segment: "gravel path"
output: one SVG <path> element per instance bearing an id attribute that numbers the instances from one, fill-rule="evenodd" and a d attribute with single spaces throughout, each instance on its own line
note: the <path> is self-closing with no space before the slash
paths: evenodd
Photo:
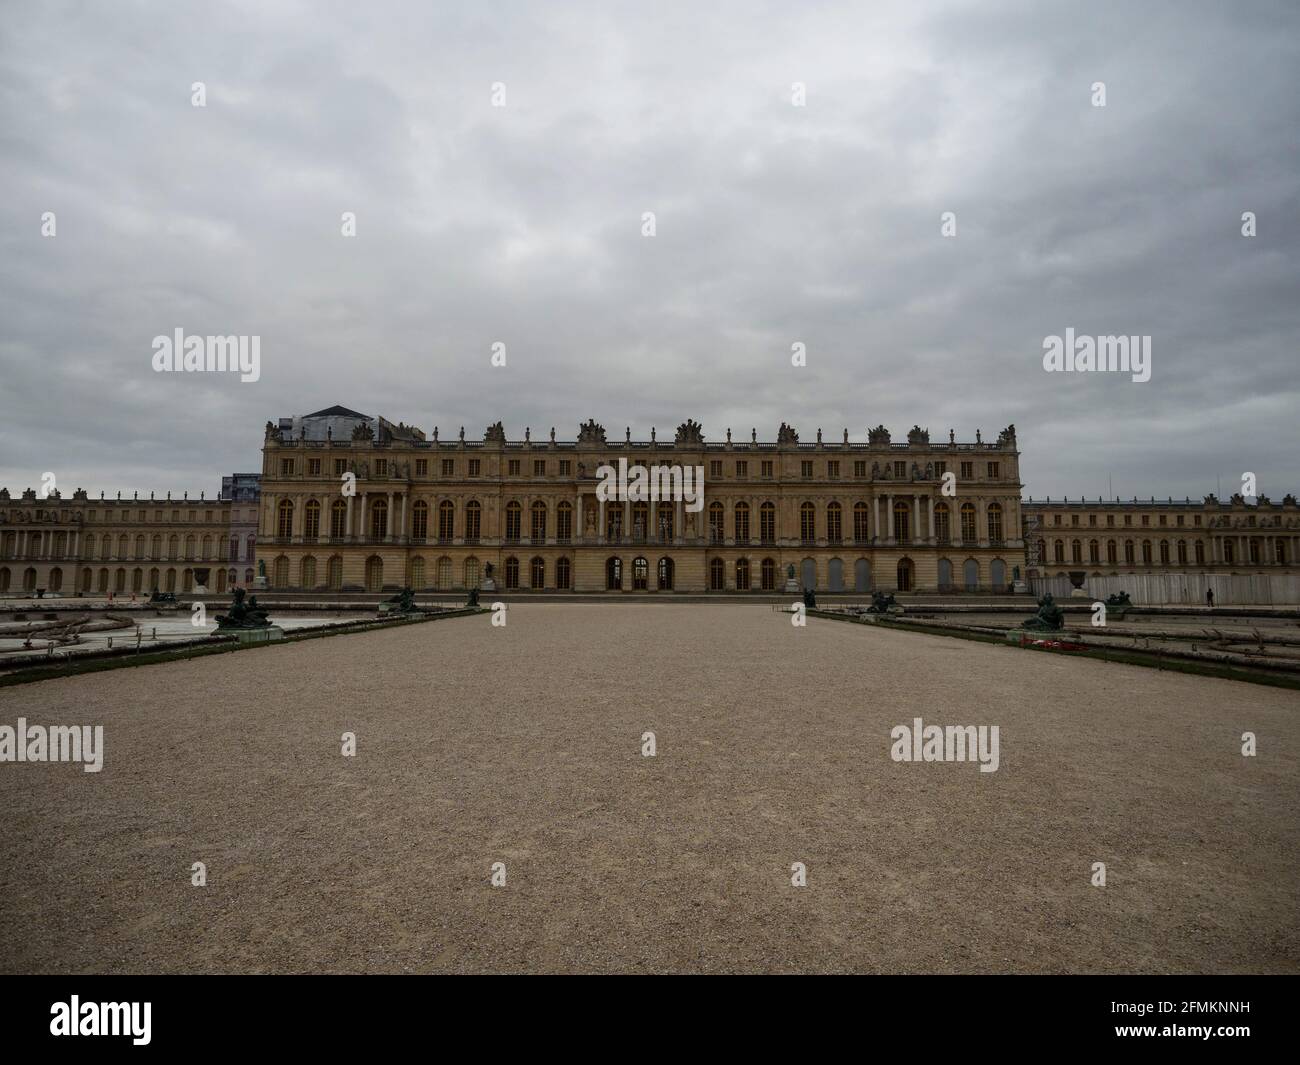
<path id="1" fill-rule="evenodd" d="M 998 971 L 1179 972 L 1300 971 L 1300 697 L 1289 691 L 813 619 L 801 630 L 767 607 L 742 605 L 521 604 L 495 629 L 486 615 L 0 690 L 0 723 L 104 724 L 106 756 L 101 774 L 66 764 L 0 764 L 0 969 L 8 972 L 481 971 Z M 999 725 L 1001 766 L 891 762 L 889 729 L 918 715 L 928 723 Z M 1258 734 L 1258 757 L 1241 756 L 1242 732 Z M 357 757 L 340 756 L 342 732 L 357 733 Z M 192 862 L 207 863 L 208 886 L 191 887 Z M 1107 887 L 1090 886 L 1092 862 L 1106 862 Z M 657 757 L 641 757 L 644 730 L 656 732 Z M 794 861 L 807 864 L 807 887 L 790 885 Z M 492 863 L 505 862 L 506 886 L 490 886 Z"/>

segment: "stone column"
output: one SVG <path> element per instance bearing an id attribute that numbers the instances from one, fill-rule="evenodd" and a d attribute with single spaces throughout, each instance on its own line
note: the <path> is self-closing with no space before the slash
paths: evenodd
<path id="1" fill-rule="evenodd" d="M 918 543 L 923 542 L 920 512 L 920 499 L 919 495 L 913 495 L 914 522 L 912 539 L 914 543 Z"/>
<path id="2" fill-rule="evenodd" d="M 366 528 L 367 514 L 367 502 L 368 492 L 362 491 L 360 499 L 358 521 L 358 542 L 364 542 L 368 536 L 368 529 Z"/>
<path id="3" fill-rule="evenodd" d="M 883 539 L 880 534 L 880 499 L 879 495 L 873 495 L 873 511 L 874 523 L 871 532 L 870 540 L 873 544 Z"/>
<path id="4" fill-rule="evenodd" d="M 977 500 L 977 519 L 976 542 L 979 547 L 988 547 L 987 508 L 985 499 L 982 497 Z"/>
<path id="5" fill-rule="evenodd" d="M 605 510 L 605 499 L 598 499 L 598 513 L 597 542 L 603 545 L 606 541 Z"/>
<path id="6" fill-rule="evenodd" d="M 929 526 L 929 541 L 932 545 L 937 543 L 936 519 L 935 510 L 936 503 L 935 499 L 931 494 L 928 498 Z"/>
<path id="7" fill-rule="evenodd" d="M 354 532 L 355 528 L 353 512 L 353 495 L 349 495 L 345 497 L 346 501 L 345 530 L 345 542 L 352 542 L 354 539 Z"/>
<path id="8" fill-rule="evenodd" d="M 394 493 L 390 490 L 387 494 L 387 515 L 386 542 L 393 543 L 395 538 L 394 535 L 397 516 L 396 512 L 395 497 Z"/>

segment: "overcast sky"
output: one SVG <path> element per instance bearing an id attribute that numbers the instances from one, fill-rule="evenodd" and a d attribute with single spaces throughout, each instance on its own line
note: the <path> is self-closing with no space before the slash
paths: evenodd
<path id="1" fill-rule="evenodd" d="M 61 489 L 215 492 L 223 473 L 259 469 L 263 423 L 339 403 L 453 437 L 503 419 L 510 438 L 576 435 L 577 423 L 594 416 L 614 437 L 664 435 L 692 416 L 709 438 L 774 439 L 780 421 L 833 441 L 883 422 L 900 439 L 913 423 L 966 440 L 1017 424 L 1026 495 L 1159 494 L 1231 493 L 1248 469 L 1272 498 L 1300 490 L 1300 11 L 1296 3 L 747 3 L 292 3 L 18 4 L 5 0 L 0 15 L 0 483 L 17 492 L 55 471 Z M 1153 336 L 1153 378 L 1045 373 L 1043 337 L 1065 332 Z M 261 379 L 152 371 L 152 338 L 175 331 L 261 336 Z M 1256 212 L 1258 236 L 1242 237 L 1242 212 Z M 956 213 L 956 237 L 941 236 L 942 212 Z M 340 234 L 344 211 L 356 212 L 356 237 Z M 192 83 L 206 83 L 206 108 L 192 106 Z M 506 367 L 490 366 L 493 343 L 506 344 Z M 791 366 L 793 343 L 806 344 L 807 366 Z M 655 212 L 656 236 L 642 236 L 642 213 Z M 806 107 L 792 105 L 792 83 L 806 84 Z M 43 213 L 55 213 L 57 236 L 41 235 Z M 1093 82 L 1105 82 L 1106 107 L 1093 106 Z"/>

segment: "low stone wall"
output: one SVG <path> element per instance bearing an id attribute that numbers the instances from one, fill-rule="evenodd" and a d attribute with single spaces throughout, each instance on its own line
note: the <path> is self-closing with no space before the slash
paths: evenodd
<path id="1" fill-rule="evenodd" d="M 1110 595 L 1125 590 L 1136 605 L 1205 605 L 1207 588 L 1214 591 L 1215 606 L 1248 605 L 1264 605 L 1283 606 L 1300 604 L 1300 575 L 1231 575 L 1196 573 L 1162 573 L 1084 578 L 1084 587 L 1090 598 L 1104 600 Z M 1069 599 L 1073 588 L 1067 575 L 1031 579 L 1031 592 L 1040 597 L 1049 591 L 1056 599 Z"/>

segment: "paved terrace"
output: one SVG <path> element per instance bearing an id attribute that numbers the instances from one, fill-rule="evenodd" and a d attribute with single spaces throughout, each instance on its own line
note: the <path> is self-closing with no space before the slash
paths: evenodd
<path id="1" fill-rule="evenodd" d="M 104 724 L 105 769 L 94 775 L 68 764 L 0 764 L 0 968 L 6 971 L 828 971 L 1215 972 L 1300 971 L 1300 702 L 1294 692 L 813 619 L 801 630 L 765 605 L 512 604 L 504 629 L 480 617 L 0 689 L 0 723 Z M 999 724 L 1001 769 L 981 774 L 973 764 L 899 764 L 889 760 L 889 729 L 918 715 L 933 724 Z M 1108 887 L 1089 886 L 1092 862 L 1107 862 Z M 640 756 L 641 733 L 657 732 L 658 757 Z M 1239 736 L 1255 731 L 1260 755 L 1243 759 Z M 190 887 L 192 862 L 207 863 L 209 886 Z M 358 756 L 340 757 L 342 732 L 357 733 Z M 793 861 L 807 863 L 808 887 L 790 886 Z M 489 886 L 490 867 L 505 862 L 507 886 Z"/>

